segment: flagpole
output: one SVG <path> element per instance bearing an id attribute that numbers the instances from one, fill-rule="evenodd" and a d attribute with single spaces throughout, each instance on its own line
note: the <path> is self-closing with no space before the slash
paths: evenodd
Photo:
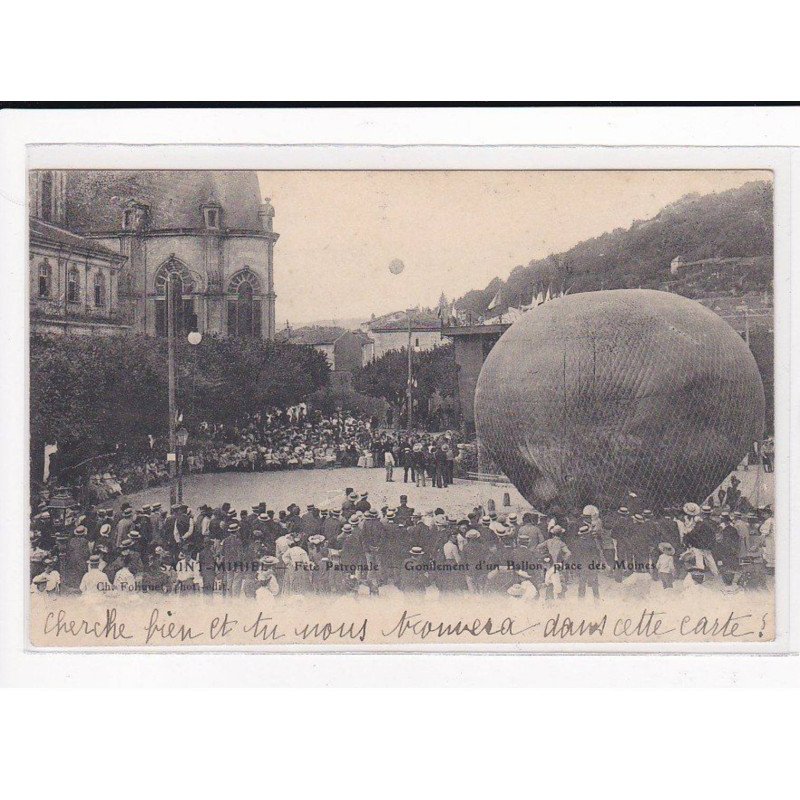
<path id="1" fill-rule="evenodd" d="M 168 465 L 170 480 L 170 507 L 177 502 L 176 449 L 176 381 L 174 311 L 174 300 L 173 291 L 174 285 L 172 272 L 167 272 L 166 290 L 167 335 L 168 341 L 168 404 L 169 426 L 169 444 Z"/>
<path id="2" fill-rule="evenodd" d="M 409 309 L 408 314 L 408 336 L 407 359 L 407 429 L 412 430 L 412 325 L 411 312 Z"/>

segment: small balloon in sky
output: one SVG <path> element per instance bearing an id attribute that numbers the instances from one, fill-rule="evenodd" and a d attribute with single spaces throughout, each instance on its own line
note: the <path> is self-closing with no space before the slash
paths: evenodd
<path id="1" fill-rule="evenodd" d="M 403 272 L 405 266 L 403 262 L 398 259 L 393 259 L 389 265 L 389 269 L 391 273 L 397 275 Z"/>

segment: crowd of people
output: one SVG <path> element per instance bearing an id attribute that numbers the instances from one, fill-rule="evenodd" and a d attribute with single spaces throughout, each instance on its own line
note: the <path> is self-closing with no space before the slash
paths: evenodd
<path id="1" fill-rule="evenodd" d="M 164 510 L 159 503 L 135 509 L 124 502 L 118 511 L 94 505 L 68 514 L 56 524 L 46 504 L 33 510 L 31 521 L 31 591 L 48 594 L 92 594 L 98 592 L 185 592 L 252 597 L 271 602 L 277 595 L 330 594 L 380 595 L 391 590 L 431 593 L 505 594 L 524 599 L 560 600 L 575 588 L 578 596 L 600 598 L 601 576 L 625 585 L 647 580 L 665 592 L 674 591 L 677 582 L 718 585 L 724 592 L 764 589 L 776 563 L 771 506 L 743 510 L 723 504 L 701 506 L 693 502 L 653 512 L 632 492 L 617 509 L 601 511 L 593 504 L 572 511 L 555 508 L 546 513 L 498 513 L 491 502 L 461 517 L 448 514 L 441 506 L 427 512 L 410 507 L 404 494 L 397 507 L 374 508 L 367 493 L 346 488 L 339 501 L 326 508 L 290 506 L 276 513 L 263 502 L 238 512 L 225 503 L 215 509 L 204 503 L 195 512 L 180 504 Z"/>
<path id="2" fill-rule="evenodd" d="M 271 408 L 248 416 L 233 424 L 201 422 L 191 433 L 191 442 L 184 455 L 183 469 L 188 473 L 243 472 L 354 467 L 386 469 L 387 480 L 394 480 L 395 469 L 402 470 L 404 480 L 447 487 L 468 459 L 468 448 L 459 443 L 457 433 L 398 432 L 378 427 L 377 420 L 342 412 L 326 415 L 302 404 L 286 409 Z M 73 474 L 71 484 L 66 476 L 57 474 L 50 483 L 68 483 L 71 490 L 85 505 L 98 504 L 151 487 L 166 484 L 170 478 L 166 460 L 167 442 L 149 436 L 149 445 L 137 453 L 123 449 L 93 466 L 88 475 Z"/>
<path id="3" fill-rule="evenodd" d="M 434 484 L 443 486 L 452 482 L 458 450 L 455 433 L 399 433 L 378 427 L 377 420 L 340 412 L 328 415 L 308 410 L 304 403 L 286 410 L 272 409 L 248 416 L 238 425 L 201 423 L 198 436 L 186 458 L 186 467 L 189 472 L 264 471 L 342 467 L 387 468 L 387 480 L 393 480 L 394 467 L 403 468 L 404 480 L 429 480 Z"/>

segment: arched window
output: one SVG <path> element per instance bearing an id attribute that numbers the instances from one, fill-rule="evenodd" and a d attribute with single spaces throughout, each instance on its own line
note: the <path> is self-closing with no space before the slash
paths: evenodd
<path id="1" fill-rule="evenodd" d="M 52 270 L 49 262 L 46 260 L 39 265 L 38 278 L 38 296 L 41 298 L 50 298 L 51 296 Z"/>
<path id="2" fill-rule="evenodd" d="M 74 266 L 68 271 L 67 292 L 67 296 L 68 302 L 75 303 L 79 302 L 79 275 L 78 271 Z"/>
<path id="3" fill-rule="evenodd" d="M 239 338 L 256 337 L 261 337 L 261 307 L 260 300 L 256 297 L 260 289 L 260 283 L 257 275 L 247 267 L 233 276 L 228 286 L 228 335 Z"/>
<path id="4" fill-rule="evenodd" d="M 161 336 L 167 336 L 167 292 L 171 291 L 173 310 L 173 322 L 176 335 L 189 332 L 194 325 L 194 303 L 193 296 L 195 289 L 189 268 L 175 257 L 166 262 L 157 270 L 154 283 L 156 295 L 156 335 Z"/>
<path id="5" fill-rule="evenodd" d="M 106 298 L 105 276 L 101 272 L 95 273 L 94 284 L 94 304 L 96 308 L 101 308 L 105 306 Z"/>
<path id="6" fill-rule="evenodd" d="M 52 221 L 53 191 L 53 175 L 51 171 L 47 171 L 42 174 L 40 199 L 41 203 L 41 219 L 45 221 Z"/>

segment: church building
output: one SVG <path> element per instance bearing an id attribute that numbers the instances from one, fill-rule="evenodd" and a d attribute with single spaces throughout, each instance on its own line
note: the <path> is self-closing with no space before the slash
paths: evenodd
<path id="1" fill-rule="evenodd" d="M 31 262 L 31 321 L 33 330 L 62 330 L 105 333 L 128 330 L 155 336 L 167 335 L 167 291 L 171 292 L 177 331 L 182 333 L 195 329 L 203 333 L 240 337 L 275 338 L 274 247 L 279 235 L 273 231 L 274 210 L 269 200 L 261 201 L 257 173 L 245 171 L 202 171 L 36 170 L 29 175 Z M 99 295 L 104 305 L 96 305 Z"/>

